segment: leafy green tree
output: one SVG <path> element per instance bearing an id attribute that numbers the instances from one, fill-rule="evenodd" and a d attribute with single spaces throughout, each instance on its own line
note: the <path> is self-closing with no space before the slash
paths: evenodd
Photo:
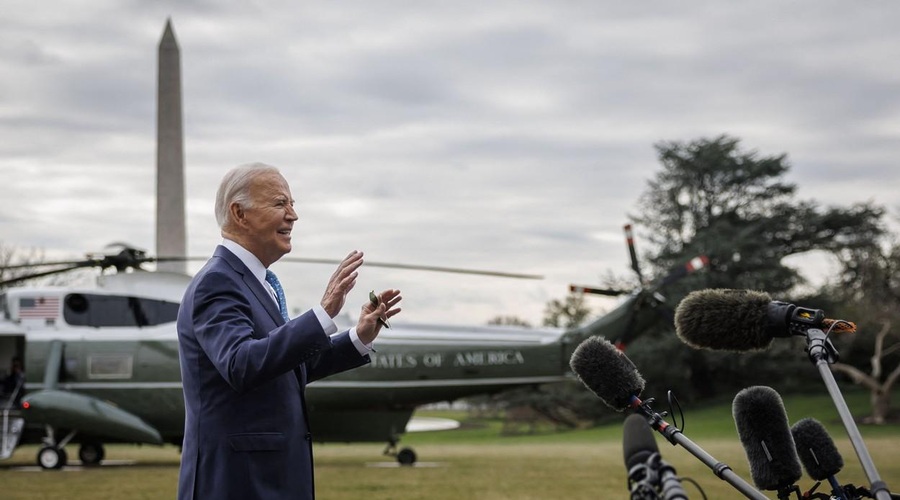
<path id="1" fill-rule="evenodd" d="M 640 213 L 631 217 L 647 235 L 652 250 L 644 255 L 657 276 L 701 253 L 711 258 L 706 272 L 696 273 L 669 287 L 667 296 L 674 305 L 689 291 L 702 288 L 731 288 L 765 290 L 776 298 L 789 300 L 791 291 L 804 282 L 799 273 L 782 262 L 785 257 L 813 250 L 836 252 L 863 248 L 883 233 L 881 208 L 868 204 L 823 208 L 811 201 L 796 200 L 796 186 L 783 178 L 790 168 L 785 154 L 767 156 L 741 148 L 739 139 L 723 135 L 712 139 L 700 139 L 688 142 L 663 142 L 655 145 L 662 169 L 649 183 L 639 202 Z M 780 382 L 785 372 L 808 370 L 782 362 L 792 358 L 798 363 L 809 363 L 794 352 L 796 346 L 784 342 L 763 355 L 732 354 L 693 350 L 679 355 L 678 350 L 690 348 L 669 342 L 658 353 L 648 352 L 648 364 L 667 367 L 669 372 L 681 370 L 689 380 L 688 395 L 707 398 L 752 383 Z M 670 360 L 683 360 L 680 367 L 673 366 Z"/>
<path id="2" fill-rule="evenodd" d="M 783 179 L 790 167 L 786 155 L 762 156 L 758 152 L 741 150 L 739 139 L 721 136 L 714 139 L 701 139 L 687 143 L 665 142 L 654 145 L 663 168 L 649 184 L 639 201 L 640 214 L 631 218 L 644 229 L 655 250 L 647 256 L 656 273 L 660 273 L 697 254 L 706 254 L 712 259 L 710 272 L 702 274 L 706 286 L 717 287 L 762 289 L 775 294 L 787 293 L 802 281 L 795 270 L 782 263 L 784 257 L 813 250 L 837 251 L 862 247 L 883 231 L 881 220 L 883 209 L 867 204 L 855 205 L 849 208 L 821 208 L 813 201 L 795 201 L 796 186 Z"/>
<path id="3" fill-rule="evenodd" d="M 591 313 L 591 309 L 585 304 L 585 299 L 583 294 L 571 293 L 561 301 L 556 299 L 551 300 L 545 307 L 543 323 L 544 326 L 571 328 L 581 325 L 588 317 Z"/>
<path id="4" fill-rule="evenodd" d="M 487 325 L 495 325 L 518 326 L 528 328 L 532 327 L 529 322 L 516 316 L 497 316 L 488 321 Z"/>

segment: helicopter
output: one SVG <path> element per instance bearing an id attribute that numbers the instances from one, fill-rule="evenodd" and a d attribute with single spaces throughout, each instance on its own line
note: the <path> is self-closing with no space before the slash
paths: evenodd
<path id="1" fill-rule="evenodd" d="M 7 271 L 28 267 L 30 272 L 0 282 L 0 374 L 10 371 L 13 358 L 24 361 L 26 382 L 0 401 L 0 460 L 9 458 L 19 444 L 38 443 L 37 464 L 44 469 L 60 469 L 68 463 L 67 445 L 78 444 L 78 457 L 83 465 L 99 465 L 105 457 L 104 443 L 182 444 L 184 413 L 175 322 L 181 297 L 191 277 L 181 273 L 143 270 L 143 264 L 181 258 L 152 257 L 140 250 L 125 246 L 119 253 L 92 256 L 84 260 L 38 264 L 53 269 L 34 271 L 35 265 L 7 266 Z M 456 326 L 397 323 L 381 333 L 370 364 L 310 384 L 306 391 L 312 429 L 317 442 L 387 442 L 385 453 L 406 466 L 418 460 L 413 448 L 396 448 L 416 408 L 424 405 L 497 392 L 511 388 L 559 382 L 571 377 L 568 361 L 575 347 L 588 336 L 601 335 L 623 348 L 650 326 L 672 315 L 660 290 L 669 283 L 703 267 L 709 260 L 702 256 L 680 266 L 658 281 L 644 284 L 636 258 L 630 224 L 625 227 L 633 268 L 642 284 L 631 292 L 571 285 L 570 292 L 627 296 L 615 309 L 585 325 L 570 329 L 503 326 Z M 6 288 L 24 281 L 87 267 L 117 270 L 97 277 L 95 287 L 23 286 Z M 474 273 L 482 272 L 422 266 L 423 270 Z M 539 276 L 487 272 L 491 275 L 535 279 Z M 308 259 L 317 263 L 337 262 L 326 259 Z M 387 268 L 394 264 L 366 263 Z"/>

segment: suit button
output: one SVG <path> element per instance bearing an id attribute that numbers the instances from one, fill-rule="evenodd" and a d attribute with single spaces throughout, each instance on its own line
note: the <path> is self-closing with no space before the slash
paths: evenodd
<path id="1" fill-rule="evenodd" d="M 311 433 L 306 433 L 305 438 L 307 441 L 311 441 L 312 438 Z"/>

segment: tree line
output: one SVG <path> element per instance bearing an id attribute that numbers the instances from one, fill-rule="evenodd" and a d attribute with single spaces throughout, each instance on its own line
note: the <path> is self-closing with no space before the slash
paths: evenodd
<path id="1" fill-rule="evenodd" d="M 886 207 L 865 203 L 824 205 L 798 198 L 797 185 L 785 179 L 791 167 L 786 154 L 766 155 L 744 148 L 737 138 L 725 135 L 682 142 L 660 142 L 654 146 L 661 167 L 637 201 L 638 211 L 628 217 L 642 232 L 642 261 L 649 266 L 651 276 L 662 276 L 677 265 L 703 253 L 711 259 L 706 270 L 685 277 L 663 290 L 669 304 L 676 304 L 692 290 L 718 288 L 762 290 L 776 299 L 825 310 L 829 318 L 853 320 L 858 326 L 858 333 L 832 339 L 841 355 L 840 362 L 831 366 L 839 381 L 861 384 L 871 395 L 873 423 L 884 423 L 893 418 L 890 395 L 900 375 L 900 347 L 895 330 L 900 321 L 900 243 L 888 228 Z M 646 394 L 658 397 L 672 390 L 682 402 L 711 401 L 732 397 L 738 390 L 751 385 L 769 385 L 784 393 L 821 391 L 823 381 L 804 352 L 804 338 L 782 339 L 765 352 L 735 353 L 691 349 L 678 339 L 670 322 L 646 332 L 625 351 L 647 381 Z M 502 407 L 528 404 L 547 417 L 567 426 L 584 419 L 596 421 L 610 417 L 593 395 L 576 383 L 516 391 L 491 400 Z M 550 326 L 576 326 L 592 316 L 582 297 L 575 294 L 548 303 L 543 324 Z M 801 274 L 784 260 L 815 251 L 836 263 L 837 272 L 814 287 Z M 524 324 L 520 319 L 506 317 L 494 319 L 493 323 Z"/>

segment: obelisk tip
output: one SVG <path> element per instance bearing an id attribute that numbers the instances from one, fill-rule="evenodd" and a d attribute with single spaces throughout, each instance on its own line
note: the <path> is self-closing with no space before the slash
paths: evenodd
<path id="1" fill-rule="evenodd" d="M 165 25 L 164 32 L 161 39 L 160 44 L 161 47 L 169 47 L 173 46 L 177 48 L 177 42 L 171 20 L 171 17 L 168 17 Z"/>

